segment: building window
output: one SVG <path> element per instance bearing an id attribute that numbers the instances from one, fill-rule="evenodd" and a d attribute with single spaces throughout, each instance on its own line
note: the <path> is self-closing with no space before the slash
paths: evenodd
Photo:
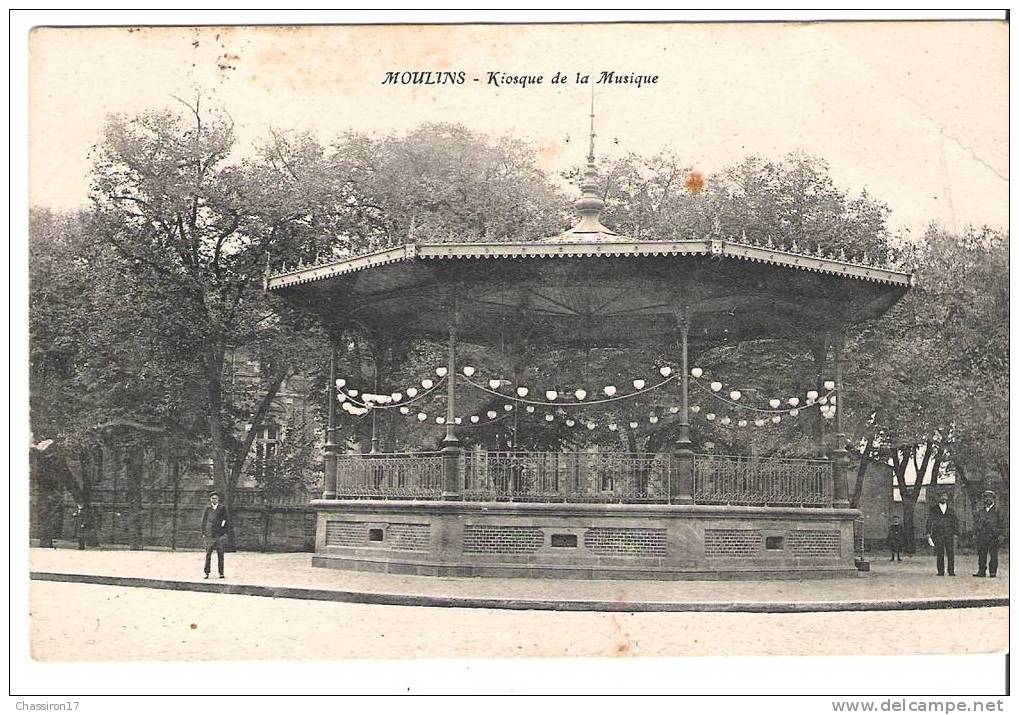
<path id="1" fill-rule="evenodd" d="M 255 442 L 255 475 L 256 482 L 263 483 L 272 479 L 275 474 L 277 449 L 279 437 L 279 426 L 272 424 L 258 426 Z"/>

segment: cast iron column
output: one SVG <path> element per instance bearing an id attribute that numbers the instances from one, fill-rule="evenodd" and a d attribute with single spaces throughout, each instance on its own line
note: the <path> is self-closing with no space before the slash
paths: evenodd
<path id="1" fill-rule="evenodd" d="M 842 354 L 844 338 L 840 332 L 835 338 L 833 343 L 835 370 L 835 430 L 834 439 L 835 443 L 830 455 L 832 461 L 833 481 L 833 507 L 838 508 L 848 508 L 850 504 L 849 500 L 848 477 L 850 461 L 846 447 L 846 436 L 843 432 L 841 415 L 843 407 L 842 388 L 842 369 L 843 361 Z"/>
<path id="2" fill-rule="evenodd" d="M 689 309 L 685 306 L 677 314 L 681 343 L 681 406 L 679 426 L 679 435 L 671 462 L 669 493 L 669 503 L 689 504 L 693 502 L 694 462 L 694 454 L 690 437 L 689 414 L 689 376 L 688 353 L 688 336 L 690 324 Z"/>
<path id="3" fill-rule="evenodd" d="M 443 500 L 455 501 L 461 498 L 460 452 L 459 441 L 456 437 L 454 428 L 455 422 L 455 351 L 456 335 L 455 322 L 451 321 L 449 328 L 448 354 L 447 359 L 447 399 L 445 420 L 446 424 L 446 434 L 443 441 L 442 454 L 442 487 L 441 496 Z"/>
<path id="4" fill-rule="evenodd" d="M 324 449 L 325 475 L 322 499 L 335 499 L 337 495 L 337 450 L 338 446 L 335 442 L 336 419 L 335 406 L 337 397 L 335 393 L 336 387 L 336 349 L 333 345 L 330 354 L 329 383 L 326 390 L 328 402 L 326 440 Z"/>

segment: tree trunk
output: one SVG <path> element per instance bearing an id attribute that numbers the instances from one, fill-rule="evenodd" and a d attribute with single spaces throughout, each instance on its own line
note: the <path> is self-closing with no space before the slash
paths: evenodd
<path id="1" fill-rule="evenodd" d="M 207 417 L 212 451 L 214 489 L 221 494 L 224 503 L 228 502 L 229 496 L 227 492 L 225 440 L 222 412 L 223 405 L 222 384 L 223 363 L 225 350 L 218 342 L 206 357 L 204 363 L 208 409 Z"/>
<path id="2" fill-rule="evenodd" d="M 263 495 L 263 509 L 262 513 L 263 519 L 262 548 L 262 552 L 266 552 L 269 551 L 269 539 L 272 511 L 270 500 Z"/>
<path id="3" fill-rule="evenodd" d="M 247 431 L 244 439 L 239 446 L 232 462 L 229 474 L 229 480 L 225 486 L 231 497 L 239 481 L 259 428 L 265 421 L 269 413 L 274 399 L 287 376 L 285 371 L 276 376 L 270 384 L 266 393 L 263 397 L 252 419 L 251 427 Z"/>
<path id="4" fill-rule="evenodd" d="M 170 455 L 171 463 L 170 462 L 173 492 L 172 505 L 171 549 L 176 550 L 177 544 L 177 536 L 179 516 L 180 474 L 180 462 L 176 455 Z"/>
<path id="5" fill-rule="evenodd" d="M 128 482 L 130 519 L 130 550 L 140 550 L 144 548 L 144 542 L 142 532 L 143 511 L 142 486 L 142 459 L 139 448 L 135 446 L 130 446 L 127 451 L 128 456 L 125 465 L 125 476 Z"/>
<path id="6" fill-rule="evenodd" d="M 860 457 L 855 484 L 850 499 L 850 507 L 855 509 L 858 508 L 862 495 L 864 479 L 866 474 L 872 443 L 872 438 L 868 437 Z"/>

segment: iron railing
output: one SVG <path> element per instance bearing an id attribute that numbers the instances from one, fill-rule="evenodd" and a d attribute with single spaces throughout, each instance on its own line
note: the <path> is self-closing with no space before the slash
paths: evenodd
<path id="1" fill-rule="evenodd" d="M 469 501 L 567 502 L 608 503 L 669 503 L 670 485 L 680 473 L 674 470 L 692 468 L 692 491 L 694 504 L 782 506 L 832 506 L 832 464 L 827 460 L 746 457 L 722 455 L 695 455 L 690 463 L 668 454 L 649 454 L 609 451 L 541 452 L 468 450 L 458 456 L 459 498 Z M 337 498 L 438 499 L 442 496 L 443 458 L 442 453 L 407 453 L 399 454 L 349 454 L 337 456 Z"/>
<path id="2" fill-rule="evenodd" d="M 376 498 L 437 499 L 441 496 L 443 456 L 437 453 L 387 453 L 383 454 L 349 454 L 337 455 L 337 498 Z"/>
<path id="3" fill-rule="evenodd" d="M 608 452 L 500 452 L 471 451 L 461 456 L 461 470 L 464 482 L 463 499 L 478 501 L 591 502 L 667 502 L 669 493 L 669 455 Z"/>
<path id="4" fill-rule="evenodd" d="M 141 489 L 139 502 L 145 505 L 172 506 L 175 502 L 180 506 L 203 506 L 208 503 L 210 488 L 196 489 L 192 487 L 181 488 L 176 491 L 171 487 L 163 488 L 152 488 L 146 487 Z M 233 491 L 232 504 L 236 506 L 261 506 L 268 504 L 275 506 L 305 506 L 314 496 L 302 490 L 282 494 L 268 495 L 261 489 L 239 488 Z M 127 488 L 91 488 L 90 499 L 93 504 L 129 506 L 132 502 L 132 491 Z"/>
<path id="5" fill-rule="evenodd" d="M 782 506 L 832 506 L 832 480 L 831 461 L 818 460 L 720 455 L 695 455 L 694 460 L 694 477 L 693 494 L 695 503 L 708 504 Z"/>

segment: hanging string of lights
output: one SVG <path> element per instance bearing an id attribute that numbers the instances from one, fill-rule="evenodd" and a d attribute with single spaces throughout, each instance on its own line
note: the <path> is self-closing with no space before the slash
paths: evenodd
<path id="1" fill-rule="evenodd" d="M 606 385 L 602 390 L 606 397 L 587 400 L 588 392 L 581 387 L 572 393 L 575 401 L 558 399 L 565 394 L 556 389 L 545 390 L 545 401 L 529 399 L 530 387 L 517 386 L 511 395 L 500 390 L 513 384 L 503 379 L 490 379 L 487 386 L 471 379 L 477 372 L 473 366 L 464 366 L 461 379 L 469 385 L 485 393 L 525 406 L 525 412 L 534 413 L 537 407 L 553 407 L 558 408 L 592 406 L 633 399 L 661 388 L 675 380 L 678 376 L 670 366 L 661 366 L 658 371 L 664 379 L 649 386 L 643 378 L 632 380 L 634 391 L 619 395 L 616 385 Z M 752 421 L 755 426 L 763 426 L 769 420 L 777 425 L 784 416 L 796 417 L 803 410 L 817 406 L 824 417 L 830 419 L 835 415 L 837 397 L 834 382 L 829 379 L 822 384 L 828 393 L 822 396 L 815 390 L 807 391 L 804 402 L 798 397 L 790 397 L 784 402 L 777 398 L 770 399 L 768 409 L 741 402 L 744 393 L 735 388 L 724 394 L 722 382 L 702 380 L 705 371 L 695 366 L 690 372 L 694 386 L 729 407 L 760 415 Z M 346 380 L 336 379 L 337 398 L 345 411 L 354 416 L 362 416 L 374 409 L 398 409 L 402 415 L 411 415 L 410 406 L 437 391 L 449 377 L 446 368 L 441 366 L 435 369 L 438 380 L 424 379 L 420 382 L 423 392 L 414 387 L 388 394 L 360 393 L 352 389 L 345 389 Z M 503 416 L 493 409 L 486 413 L 488 420 L 483 422 L 479 415 L 471 415 L 466 423 L 462 417 L 455 418 L 455 424 L 472 427 L 487 425 L 505 418 L 514 409 L 514 405 L 506 403 Z M 736 418 L 735 422 L 738 427 L 748 427 L 752 420 Z M 726 426 L 733 424 L 733 418 L 724 415 L 717 421 Z M 717 416 L 714 412 L 705 412 L 704 419 L 713 423 Z M 700 414 L 702 407 L 696 404 L 689 407 L 690 414 Z M 579 420 L 582 426 L 592 429 L 598 427 L 595 423 Z M 679 414 L 679 406 L 670 406 L 667 411 L 673 415 Z M 427 412 L 417 412 L 418 421 L 428 420 Z M 647 421 L 655 425 L 660 418 L 652 413 Z M 445 425 L 446 419 L 442 416 L 434 418 L 437 425 Z M 579 421 L 568 416 L 567 426 L 573 427 Z M 544 418 L 548 423 L 555 420 L 554 414 L 546 413 Z M 619 426 L 610 422 L 608 428 L 614 432 Z M 629 426 L 635 430 L 640 423 L 630 421 Z"/>
<path id="2" fill-rule="evenodd" d="M 463 368 L 463 381 L 480 391 L 519 403 L 534 406 L 546 406 L 553 405 L 563 407 L 588 406 L 609 403 L 627 399 L 632 399 L 660 388 L 674 381 L 677 377 L 671 367 L 665 366 L 658 370 L 664 379 L 652 385 L 648 385 L 644 379 L 638 378 L 632 381 L 635 392 L 619 394 L 616 385 L 608 384 L 603 389 L 605 398 L 586 399 L 589 393 L 583 388 L 576 389 L 572 394 L 576 401 L 560 400 L 559 396 L 569 394 L 555 389 L 549 389 L 544 392 L 546 400 L 527 399 L 531 389 L 523 385 L 515 388 L 515 395 L 500 392 L 500 388 L 511 383 L 500 379 L 491 379 L 487 386 L 470 379 L 475 373 L 474 368 L 468 366 Z"/>

